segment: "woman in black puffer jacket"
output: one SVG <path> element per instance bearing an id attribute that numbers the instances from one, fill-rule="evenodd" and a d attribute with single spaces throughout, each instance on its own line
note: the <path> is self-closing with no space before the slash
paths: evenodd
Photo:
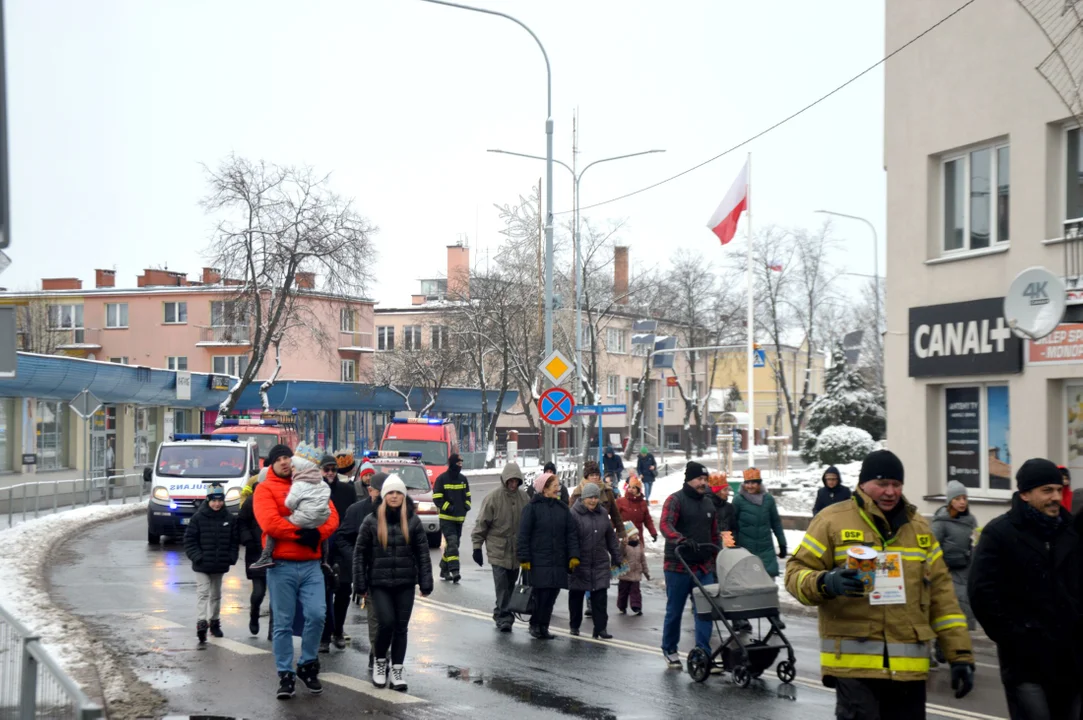
<path id="1" fill-rule="evenodd" d="M 262 531 L 255 518 L 252 496 L 259 481 L 259 475 L 251 477 L 242 492 L 241 499 L 242 504 L 237 516 L 240 545 L 244 547 L 244 560 L 246 576 L 252 583 L 252 591 L 250 597 L 250 614 L 249 629 L 252 636 L 257 637 L 260 632 L 259 620 L 261 606 L 266 596 L 267 585 L 266 580 L 266 569 L 252 569 L 251 565 L 260 558 L 262 551 Z M 271 640 L 271 628 L 268 626 L 268 640 Z"/>
<path id="2" fill-rule="evenodd" d="M 364 520 L 359 531 L 353 557 L 353 576 L 355 595 L 367 595 L 378 622 L 373 683 L 382 688 L 388 684 L 388 650 L 391 654 L 390 687 L 395 690 L 404 691 L 408 688 L 403 676 L 403 665 L 406 652 L 408 626 L 414 602 L 414 586 L 418 586 L 423 597 L 427 597 L 433 591 L 433 577 L 427 537 L 419 518 L 415 515 L 413 501 L 407 496 L 405 484 L 398 476 L 392 475 L 385 480 L 381 492 L 382 501 L 376 511 Z"/>
<path id="3" fill-rule="evenodd" d="M 213 483 L 208 488 L 205 501 L 191 518 L 184 537 L 185 555 L 192 561 L 197 581 L 197 638 L 201 644 L 205 642 L 208 628 L 215 637 L 223 637 L 219 617 L 223 576 L 238 559 L 239 551 L 239 532 L 236 520 L 225 507 L 225 493 L 221 484 Z"/>
<path id="4" fill-rule="evenodd" d="M 569 587 L 569 574 L 578 567 L 580 553 L 578 528 L 566 503 L 560 499 L 560 482 L 554 474 L 542 473 L 534 481 L 535 494 L 522 512 L 517 543 L 517 553 L 524 579 L 523 583 L 532 587 L 535 608 L 530 620 L 530 634 L 537 639 L 549 640 L 554 637 L 548 630 L 554 606 L 560 591 Z"/>

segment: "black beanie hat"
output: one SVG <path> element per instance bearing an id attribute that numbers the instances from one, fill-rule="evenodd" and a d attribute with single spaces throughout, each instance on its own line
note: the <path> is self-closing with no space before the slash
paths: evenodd
<path id="1" fill-rule="evenodd" d="M 709 471 L 705 466 L 697 462 L 691 461 L 686 464 L 685 473 L 685 481 L 686 483 L 700 477 L 709 477 L 710 473 Z"/>
<path id="2" fill-rule="evenodd" d="M 266 465 L 269 466 L 273 465 L 276 460 L 281 457 L 292 457 L 294 453 L 287 445 L 281 444 L 277 444 L 271 448 L 267 455 L 266 461 Z"/>
<path id="3" fill-rule="evenodd" d="M 1016 473 L 1017 488 L 1022 493 L 1046 485 L 1062 485 L 1063 481 L 1061 472 L 1055 464 L 1048 459 L 1040 458 L 1032 458 L 1023 463 Z"/>
<path id="4" fill-rule="evenodd" d="M 386 472 L 377 472 L 369 477 L 369 483 L 370 487 L 378 491 L 382 490 L 384 482 L 389 476 Z"/>
<path id="5" fill-rule="evenodd" d="M 868 454 L 862 463 L 859 478 L 859 485 L 873 479 L 889 479 L 904 482 L 904 471 L 903 464 L 895 454 L 887 450 L 878 450 Z"/>

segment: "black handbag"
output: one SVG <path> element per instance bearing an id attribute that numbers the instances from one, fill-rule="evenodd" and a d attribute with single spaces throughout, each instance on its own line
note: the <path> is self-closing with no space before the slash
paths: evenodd
<path id="1" fill-rule="evenodd" d="M 517 615 L 525 616 L 532 615 L 535 609 L 534 588 L 528 584 L 529 582 L 526 571 L 524 572 L 513 590 L 507 606 L 508 611 Z"/>

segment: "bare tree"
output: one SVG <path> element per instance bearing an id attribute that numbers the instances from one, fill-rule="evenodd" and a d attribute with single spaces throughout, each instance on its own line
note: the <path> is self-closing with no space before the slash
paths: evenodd
<path id="1" fill-rule="evenodd" d="M 48 303 L 42 299 L 31 299 L 28 303 L 17 308 L 16 322 L 17 322 L 18 349 L 26 352 L 42 354 L 56 354 L 61 343 L 61 335 L 50 320 L 50 311 Z"/>
<path id="2" fill-rule="evenodd" d="M 375 255 L 372 238 L 377 229 L 354 209 L 351 201 L 329 190 L 328 175 L 317 175 L 311 167 L 282 166 L 252 161 L 231 155 L 214 170 L 206 168 L 210 190 L 201 203 L 206 211 L 221 218 L 206 253 L 225 278 L 238 278 L 239 284 L 229 287 L 226 322 L 251 331 L 251 362 L 219 407 L 219 419 L 234 408 L 242 392 L 256 377 L 273 347 L 275 368 L 270 377 L 259 386 L 264 408 L 269 410 L 267 392 L 281 372 L 280 348 L 285 343 L 301 343 L 315 350 L 330 346 L 311 305 L 305 301 L 305 294 L 319 291 L 346 299 L 363 295 Z"/>
<path id="3" fill-rule="evenodd" d="M 400 348 L 379 354 L 374 364 L 375 384 L 389 389 L 403 399 L 406 410 L 420 417 L 426 415 L 436 404 L 442 390 L 462 378 L 461 362 L 463 353 L 455 343 L 447 347 L 410 349 Z M 416 390 L 422 393 L 422 402 L 416 409 L 412 405 L 412 396 Z"/>

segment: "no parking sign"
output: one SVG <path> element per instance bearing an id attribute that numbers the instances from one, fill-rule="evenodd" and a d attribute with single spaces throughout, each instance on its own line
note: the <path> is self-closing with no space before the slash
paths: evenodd
<path id="1" fill-rule="evenodd" d="M 547 423 L 553 425 L 560 425 L 566 423 L 572 417 L 575 404 L 571 393 L 564 389 L 554 387 L 543 392 L 537 403 L 540 416 Z"/>

